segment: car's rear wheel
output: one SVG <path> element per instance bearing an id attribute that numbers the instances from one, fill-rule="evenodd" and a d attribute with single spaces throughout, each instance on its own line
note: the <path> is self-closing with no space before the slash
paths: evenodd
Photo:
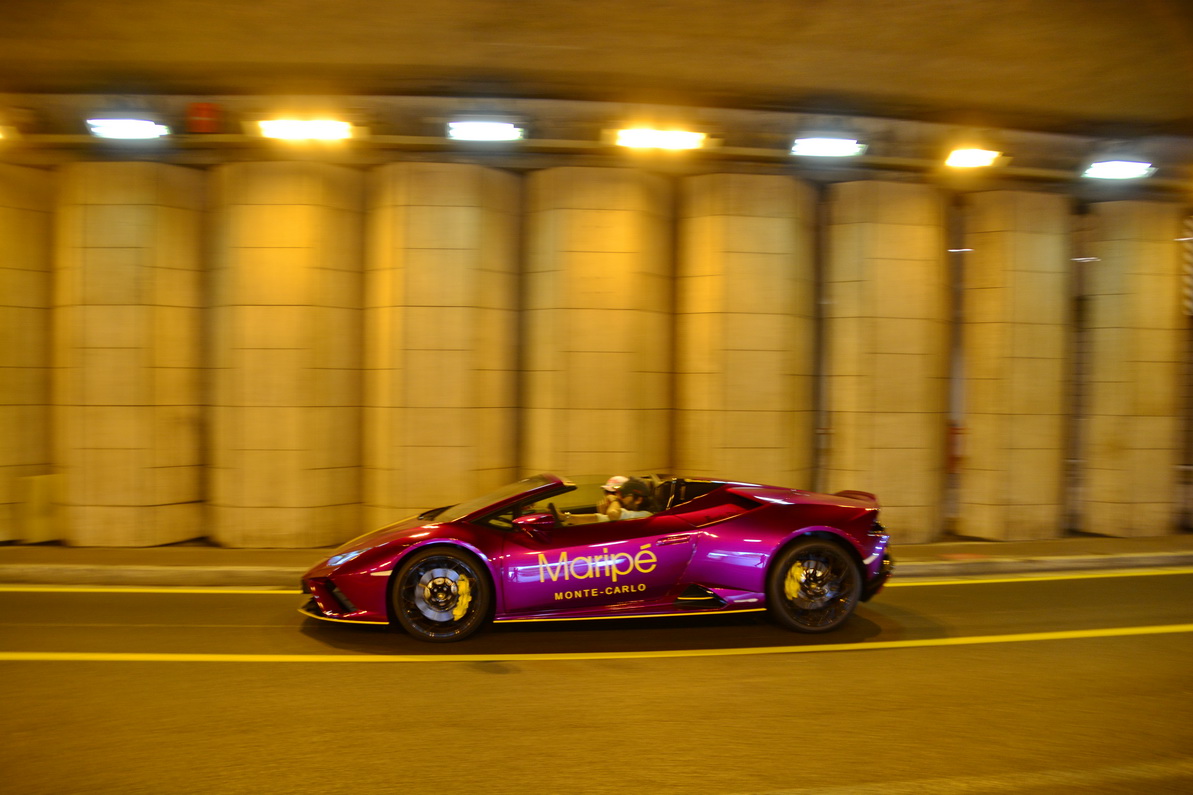
<path id="1" fill-rule="evenodd" d="M 862 582 L 860 567 L 850 553 L 832 541 L 813 538 L 796 542 L 781 552 L 767 579 L 767 597 L 768 611 L 777 623 L 791 630 L 809 633 L 827 632 L 838 627 L 852 614 L 860 597 Z"/>
<path id="2" fill-rule="evenodd" d="M 487 577 L 474 557 L 465 552 L 445 547 L 436 547 L 415 553 L 403 563 L 397 572 L 391 594 L 393 612 L 399 623 L 409 634 L 421 640 L 432 642 L 451 642 L 465 639 L 481 628 L 488 616 L 492 602 L 492 589 Z"/>

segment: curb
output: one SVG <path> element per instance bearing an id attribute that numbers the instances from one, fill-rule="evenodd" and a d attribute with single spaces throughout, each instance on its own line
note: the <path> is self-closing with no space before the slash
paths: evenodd
<path id="1" fill-rule="evenodd" d="M 142 565 L 120 566 L 76 564 L 0 564 L 0 583 L 11 584 L 132 586 L 249 587 L 298 591 L 304 567 L 221 566 L 160 566 Z M 1021 558 L 986 557 L 958 560 L 900 561 L 896 558 L 894 581 L 905 579 L 1121 569 L 1164 568 L 1193 566 L 1193 551 L 1180 552 Z"/>

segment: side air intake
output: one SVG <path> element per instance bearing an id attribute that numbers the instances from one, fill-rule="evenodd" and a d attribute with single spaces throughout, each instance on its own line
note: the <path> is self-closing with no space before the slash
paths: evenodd
<path id="1" fill-rule="evenodd" d="M 708 589 L 698 585 L 691 584 L 676 598 L 675 607 L 680 609 L 701 610 L 714 609 L 723 607 L 727 604 L 723 599 Z"/>

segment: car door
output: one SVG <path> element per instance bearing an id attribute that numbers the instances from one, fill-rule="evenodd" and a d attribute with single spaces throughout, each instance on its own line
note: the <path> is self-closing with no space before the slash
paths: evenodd
<path id="1" fill-rule="evenodd" d="M 503 565 L 504 602 L 507 613 L 536 613 L 587 609 L 663 599 L 681 577 L 692 557 L 696 535 L 690 525 L 670 516 L 656 515 L 640 519 L 605 522 L 531 530 L 525 528 L 513 530 L 507 537 Z"/>

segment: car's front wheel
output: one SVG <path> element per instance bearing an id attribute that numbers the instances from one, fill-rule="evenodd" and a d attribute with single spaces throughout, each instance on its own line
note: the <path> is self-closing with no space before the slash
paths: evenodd
<path id="1" fill-rule="evenodd" d="M 860 597 L 862 582 L 860 568 L 851 554 L 836 544 L 828 540 L 812 538 L 796 542 L 784 550 L 769 572 L 767 582 L 767 610 L 778 624 L 792 630 L 809 633 L 827 632 L 838 627 L 852 614 Z"/>
<path id="2" fill-rule="evenodd" d="M 417 552 L 404 561 L 396 575 L 391 595 L 393 613 L 405 631 L 418 639 L 431 642 L 448 642 L 462 640 L 477 632 L 488 617 L 492 602 L 492 588 L 479 563 L 468 553 L 449 548 L 439 547 Z"/>

